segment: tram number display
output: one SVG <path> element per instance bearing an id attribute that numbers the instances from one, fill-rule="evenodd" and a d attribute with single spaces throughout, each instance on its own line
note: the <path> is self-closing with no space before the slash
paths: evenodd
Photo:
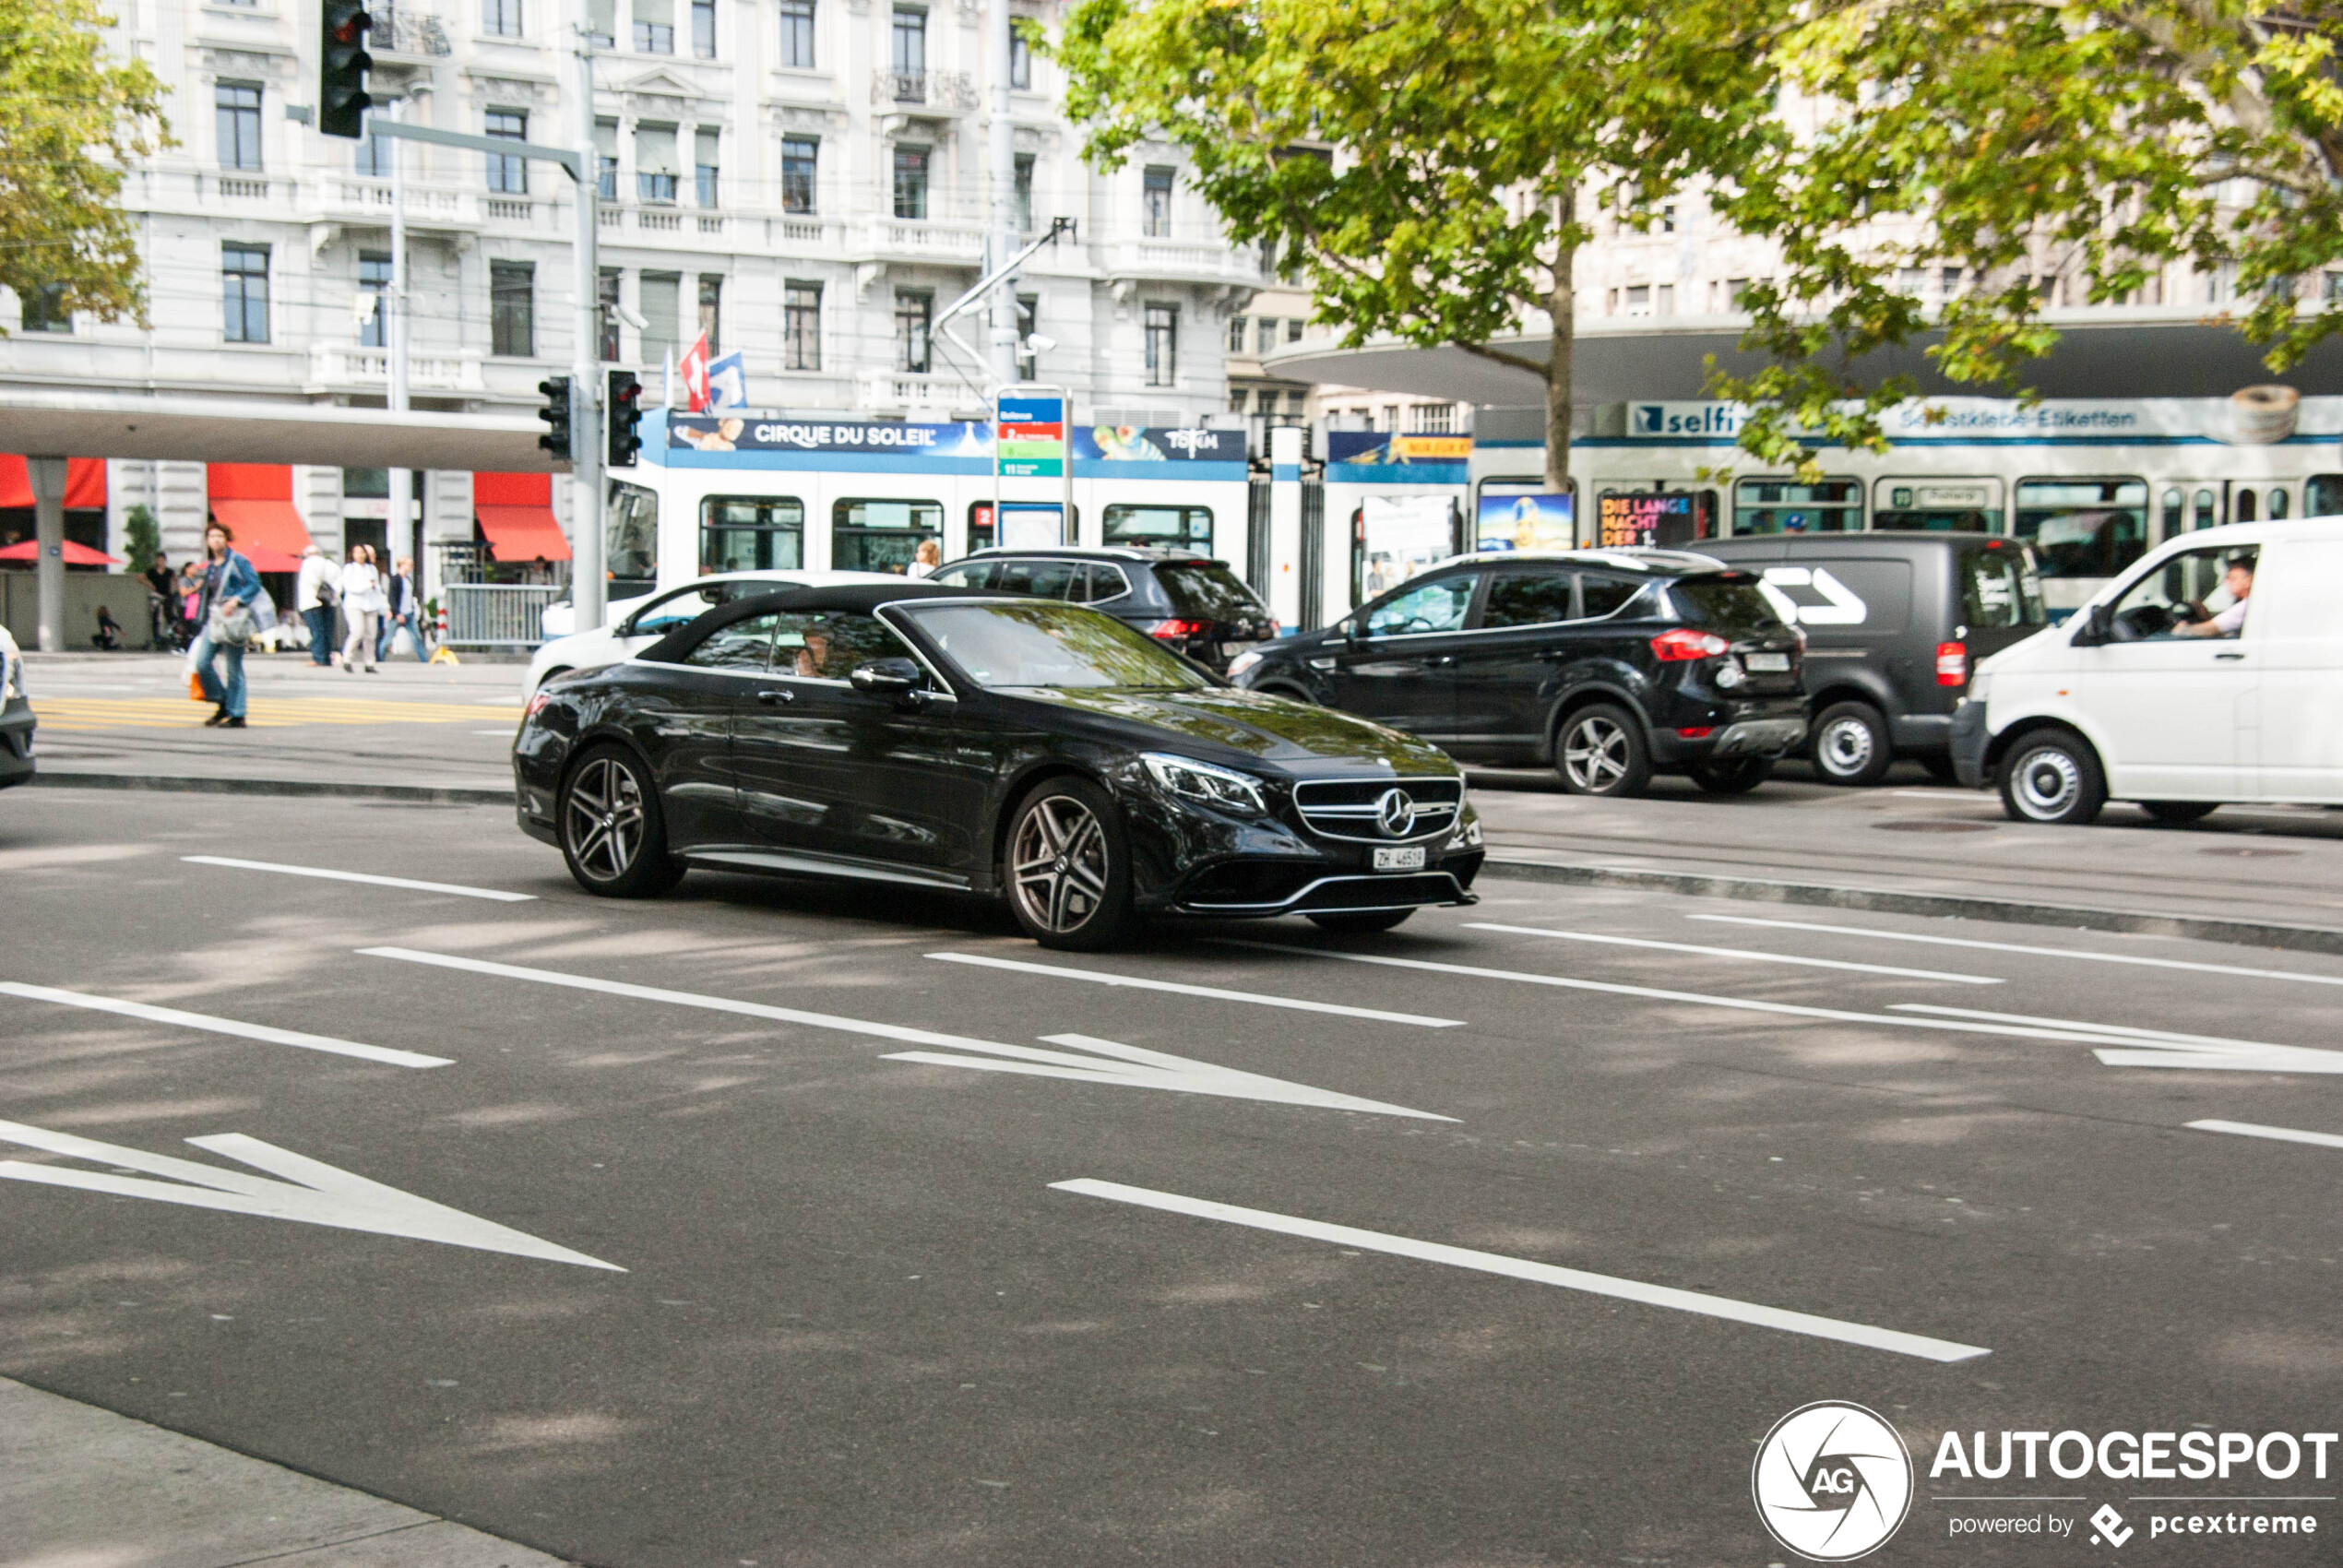
<path id="1" fill-rule="evenodd" d="M 1690 491 L 1650 493 L 1603 492 L 1598 498 L 1598 543 L 1604 548 L 1677 548 L 1692 543 L 1697 537 L 1696 495 Z"/>

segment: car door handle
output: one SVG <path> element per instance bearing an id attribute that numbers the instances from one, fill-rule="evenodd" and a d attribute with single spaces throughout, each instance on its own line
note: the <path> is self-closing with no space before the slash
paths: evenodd
<path id="1" fill-rule="evenodd" d="M 756 699 L 762 706 L 783 706 L 793 702 L 795 692 L 783 688 L 759 691 L 756 695 Z"/>
<path id="2" fill-rule="evenodd" d="M 1455 656 L 1451 655 L 1436 655 L 1429 658 L 1426 661 L 1427 665 L 1433 668 L 1452 666 L 1457 662 Z"/>
<path id="3" fill-rule="evenodd" d="M 2223 661 L 2234 661 L 2245 659 L 2246 656 L 2243 652 L 2219 652 L 2214 656 L 2217 660 Z"/>

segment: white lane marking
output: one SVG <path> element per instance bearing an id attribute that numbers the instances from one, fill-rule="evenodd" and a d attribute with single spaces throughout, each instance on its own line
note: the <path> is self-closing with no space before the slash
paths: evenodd
<path id="1" fill-rule="evenodd" d="M 987 1041 L 913 1028 L 387 945 L 359 950 L 361 954 L 641 1000 L 726 1013 L 944 1049 L 931 1051 L 889 1052 L 885 1059 L 970 1069 L 1065 1078 L 1094 1083 L 1269 1101 L 1445 1122 L 1456 1119 L 1365 1099 L 1132 1046 L 1077 1035 L 1041 1037 L 1049 1043 L 1069 1046 L 1088 1054 Z"/>
<path id="2" fill-rule="evenodd" d="M 514 728 L 507 728 L 475 730 L 469 732 L 473 735 L 483 736 L 509 737 L 515 733 Z"/>
<path id="3" fill-rule="evenodd" d="M 248 1136 L 230 1134 L 186 1138 L 188 1144 L 285 1179 L 273 1180 L 13 1123 L 0 1122 L 0 1141 L 171 1179 L 158 1182 L 43 1164 L 0 1159 L 1 1178 L 419 1240 L 622 1272 L 621 1267 L 377 1182 Z"/>
<path id="4" fill-rule="evenodd" d="M 2199 1120 L 2185 1124 L 2191 1129 L 2242 1135 L 2343 1149 L 2343 1135 L 2219 1120 Z"/>
<path id="5" fill-rule="evenodd" d="M 1051 1183 L 1055 1190 L 1435 1263 L 1945 1362 L 1969 1360 L 1991 1353 L 1990 1349 L 1897 1331 L 1463 1248 L 1096 1180 L 1081 1179 Z"/>
<path id="6" fill-rule="evenodd" d="M 536 895 L 322 868 L 306 867 L 224 857 L 196 855 L 181 857 L 184 862 L 256 871 L 453 895 L 503 902 L 535 901 Z"/>
<path id="7" fill-rule="evenodd" d="M 1810 922 L 1718 914 L 1692 914 L 1685 917 L 1693 920 L 2028 955 L 2312 983 L 2343 985 L 2343 977 L 2118 954 Z"/>
<path id="8" fill-rule="evenodd" d="M 1985 1012 L 1926 1004 L 1896 1004 L 1893 1010 L 2042 1027 L 2089 1030 L 2099 1038 L 2132 1049 L 2094 1051 L 2094 1054 L 2107 1065 L 2322 1074 L 2343 1074 L 2343 1052 L 2218 1037 L 2115 1025 L 2092 1024 L 2031 1016 Z"/>
<path id="9" fill-rule="evenodd" d="M 1142 978 L 991 956 L 953 953 L 930 953 L 929 959 L 1124 987 L 1437 1028 L 1462 1027 L 1466 1021 Z"/>
<path id="10" fill-rule="evenodd" d="M 425 1068 L 451 1064 L 453 1060 L 136 1002 L 17 982 L 0 981 L 0 993 L 122 1016 L 192 1029 L 378 1062 L 411 1068 Z"/>
<path id="11" fill-rule="evenodd" d="M 1621 936 L 1485 922 L 1466 922 L 1469 928 L 1565 940 L 1647 948 L 1724 957 L 1979 985 L 2004 984 L 2001 978 L 1869 964 L 1794 955 L 1785 955 Z"/>
<path id="12" fill-rule="evenodd" d="M 1996 801 L 1992 791 L 1982 790 L 1972 791 L 1920 788 L 1898 788 L 1888 792 L 1897 797 L 1961 802 L 1972 804 L 1992 804 Z"/>
<path id="13" fill-rule="evenodd" d="M 1222 938 L 1222 944 L 1287 954 L 1616 994 L 1730 1009 L 1873 1025 L 1929 1028 L 1962 1032 L 2086 1043 L 2103 1042 L 2112 1038 L 2108 1031 L 2092 1027 L 2054 1028 L 1945 1019 L 1924 1019 L 1709 994 L 1422 960 L 1315 949 L 1288 944 Z"/>

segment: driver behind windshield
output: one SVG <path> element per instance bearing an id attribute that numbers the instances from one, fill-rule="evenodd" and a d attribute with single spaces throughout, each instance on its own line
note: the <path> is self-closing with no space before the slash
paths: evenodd
<path id="1" fill-rule="evenodd" d="M 2231 557 L 2227 564 L 2223 586 L 2233 600 L 2228 607 L 2202 621 L 2184 621 L 2171 626 L 2170 635 L 2180 637 L 2239 637 L 2242 634 L 2254 581 L 2255 562 L 2254 556 L 2242 554 Z"/>

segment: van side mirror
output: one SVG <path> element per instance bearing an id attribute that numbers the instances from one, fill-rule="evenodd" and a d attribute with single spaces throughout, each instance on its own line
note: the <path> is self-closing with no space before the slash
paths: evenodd
<path id="1" fill-rule="evenodd" d="M 864 660 L 850 671 L 850 683 L 854 689 L 870 695 L 893 696 L 898 699 L 912 699 L 921 688 L 922 676 L 919 665 L 910 659 L 897 657 Z"/>
<path id="2" fill-rule="evenodd" d="M 2072 646 L 2101 646 L 2112 640 L 2113 605 L 2105 601 L 2089 606 L 2086 615 L 2086 623 L 2080 633 L 2072 639 Z"/>

